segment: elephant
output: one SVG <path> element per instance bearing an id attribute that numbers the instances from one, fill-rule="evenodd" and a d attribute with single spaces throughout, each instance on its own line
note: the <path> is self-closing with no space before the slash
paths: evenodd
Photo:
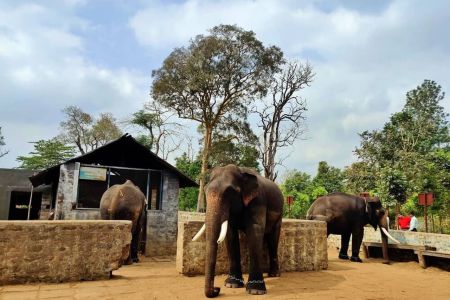
<path id="1" fill-rule="evenodd" d="M 251 169 L 230 164 L 226 166 L 214 168 L 210 174 L 210 179 L 205 190 L 207 205 L 205 223 L 192 240 L 196 241 L 205 231 L 206 235 L 205 280 L 205 287 L 204 292 L 206 297 L 210 298 L 218 296 L 221 288 L 214 286 L 215 269 L 217 256 L 218 244 L 226 239 L 227 252 L 230 263 L 228 277 L 225 281 L 225 287 L 238 288 L 244 287 L 244 281 L 242 275 L 240 257 L 239 230 L 243 231 L 247 238 L 250 263 L 248 280 L 246 286 L 247 293 L 260 295 L 267 293 L 262 271 L 262 253 L 264 238 L 267 242 L 269 257 L 269 277 L 281 276 L 278 261 L 278 247 L 281 227 L 283 206 L 283 196 L 277 185 L 272 181 L 263 177 Z"/>
<path id="2" fill-rule="evenodd" d="M 364 226 L 368 224 L 372 225 L 375 230 L 380 227 L 384 263 L 389 263 L 389 259 L 387 249 L 388 237 L 398 243 L 400 243 L 388 233 L 387 216 L 378 197 L 362 197 L 341 193 L 334 193 L 317 198 L 312 204 L 307 213 L 307 219 L 312 220 L 322 220 L 327 222 L 327 235 L 332 234 L 336 234 L 341 235 L 341 246 L 338 258 L 349 260 L 347 253 L 351 234 L 352 238 L 352 254 L 349 261 L 358 262 L 363 262 L 359 257 L 359 252 L 364 233 Z"/>
<path id="3" fill-rule="evenodd" d="M 103 193 L 100 203 L 100 215 L 102 220 L 128 220 L 132 221 L 132 240 L 129 254 L 125 264 L 129 264 L 139 261 L 138 254 L 138 249 L 140 241 L 140 237 L 145 218 L 146 197 L 139 188 L 132 181 L 128 180 L 122 184 L 117 184 L 110 187 Z"/>

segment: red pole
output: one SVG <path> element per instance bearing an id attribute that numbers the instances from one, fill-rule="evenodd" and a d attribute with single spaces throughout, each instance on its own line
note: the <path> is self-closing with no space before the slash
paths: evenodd
<path id="1" fill-rule="evenodd" d="M 426 232 L 428 232 L 428 225 L 427 210 L 427 202 L 428 198 L 426 194 L 425 199 L 424 212 L 425 228 Z"/>

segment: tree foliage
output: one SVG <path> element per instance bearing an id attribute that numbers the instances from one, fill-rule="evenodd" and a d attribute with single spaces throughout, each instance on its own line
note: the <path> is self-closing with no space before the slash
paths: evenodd
<path id="1" fill-rule="evenodd" d="M 78 106 L 69 106 L 63 109 L 63 113 L 65 114 L 65 120 L 60 123 L 60 126 L 62 131 L 60 137 L 63 142 L 75 146 L 81 154 L 91 151 L 107 143 L 120 137 L 122 133 L 118 126 L 114 117 L 109 113 L 101 113 L 98 119 L 95 120 L 91 115 L 83 111 Z"/>
<path id="2" fill-rule="evenodd" d="M 319 197 L 328 194 L 327 189 L 321 184 L 331 187 L 335 186 L 340 177 L 337 178 L 332 176 L 338 169 L 330 166 L 325 162 L 320 162 L 316 176 L 312 179 L 309 174 L 296 170 L 288 171 L 280 187 L 285 198 L 291 195 L 294 199 L 289 211 L 289 205 L 284 205 L 284 216 L 294 218 L 305 218 L 308 210 L 313 201 Z M 332 172 L 328 172 L 331 168 Z"/>
<path id="3" fill-rule="evenodd" d="M 61 163 L 75 156 L 75 150 L 73 146 L 66 145 L 58 139 L 54 138 L 49 140 L 40 140 L 36 142 L 32 142 L 34 145 L 34 151 L 30 152 L 28 156 L 20 156 L 16 158 L 21 164 L 19 168 L 35 170 L 45 169 Z"/>
<path id="4" fill-rule="evenodd" d="M 283 61 L 283 55 L 278 47 L 266 47 L 257 39 L 252 31 L 246 31 L 236 26 L 226 25 L 220 25 L 211 29 L 209 35 L 199 35 L 190 42 L 189 46 L 175 49 L 164 61 L 162 67 L 153 72 L 153 81 L 151 89 L 151 94 L 155 100 L 163 106 L 176 112 L 180 118 L 190 119 L 199 123 L 203 131 L 203 137 L 202 166 L 199 180 L 200 188 L 198 210 L 205 210 L 203 191 L 213 137 L 214 130 L 219 126 L 229 126 L 247 116 L 247 106 L 255 99 L 267 93 L 268 87 L 273 74 L 278 71 Z"/>
<path id="5" fill-rule="evenodd" d="M 406 93 L 406 103 L 401 111 L 393 114 L 381 130 L 367 131 L 360 134 L 362 144 L 354 151 L 359 159 L 358 163 L 347 169 L 347 188 L 352 189 L 370 188 L 377 192 L 384 202 L 390 206 L 403 203 L 411 209 L 417 199 L 417 194 L 421 192 L 433 192 L 435 196 L 435 203 L 429 211 L 439 214 L 448 214 L 449 193 L 449 162 L 448 157 L 450 142 L 448 115 L 440 104 L 445 95 L 437 83 L 426 79 L 421 85 Z M 415 207 L 416 212 L 421 210 Z"/>
<path id="6" fill-rule="evenodd" d="M 285 65 L 281 72 L 277 73 L 272 80 L 270 90 L 270 96 L 262 100 L 252 111 L 257 114 L 259 121 L 258 126 L 262 131 L 261 145 L 259 149 L 265 177 L 274 180 L 277 178 L 276 166 L 281 164 L 282 160 L 276 156 L 279 149 L 292 145 L 304 132 L 304 126 L 303 122 L 305 118 L 306 106 L 306 101 L 297 94 L 312 82 L 314 75 L 312 68 L 308 63 L 304 64 L 295 61 L 291 61 Z"/>
<path id="7" fill-rule="evenodd" d="M 192 179 L 198 182 L 198 178 L 200 174 L 201 166 L 201 161 L 198 159 L 193 159 L 188 156 L 187 153 L 183 153 L 181 156 L 176 158 L 176 167 L 183 173 Z M 179 209 L 183 211 L 195 211 L 197 206 L 198 194 L 198 188 L 194 187 L 189 187 L 180 189 L 179 194 Z"/>
<path id="8" fill-rule="evenodd" d="M 316 186 L 323 186 L 328 193 L 337 192 L 342 192 L 344 189 L 344 176 L 342 171 L 338 168 L 328 165 L 328 163 L 324 161 L 320 161 L 318 165 L 317 173 L 313 180 L 313 184 Z"/>

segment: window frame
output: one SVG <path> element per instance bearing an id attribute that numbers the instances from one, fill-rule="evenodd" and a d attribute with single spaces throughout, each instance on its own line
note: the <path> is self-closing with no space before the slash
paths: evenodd
<path id="1" fill-rule="evenodd" d="M 80 188 L 79 181 L 84 179 L 80 179 L 80 175 L 81 167 L 86 167 L 106 169 L 106 182 L 107 190 L 110 186 L 111 169 L 118 169 L 134 171 L 146 171 L 147 173 L 146 189 L 145 193 L 146 201 L 146 210 L 153 210 L 157 211 L 162 210 L 163 198 L 163 190 L 164 176 L 165 172 L 162 170 L 153 169 L 135 168 L 116 166 L 94 165 L 89 164 L 75 163 L 79 166 L 76 166 L 75 170 L 74 183 L 76 179 L 76 193 L 75 210 L 99 210 L 99 208 L 79 207 L 79 190 Z M 151 174 L 152 172 L 161 174 L 160 175 L 159 194 L 159 198 L 155 209 L 148 206 L 151 205 L 151 200 L 149 200 L 149 193 L 151 193 Z"/>

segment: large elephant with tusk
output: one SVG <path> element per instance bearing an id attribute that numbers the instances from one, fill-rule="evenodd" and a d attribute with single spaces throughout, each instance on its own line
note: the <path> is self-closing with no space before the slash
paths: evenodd
<path id="1" fill-rule="evenodd" d="M 388 229 L 387 216 L 381 204 L 380 200 L 376 197 L 360 197 L 343 193 L 333 193 L 326 196 L 320 197 L 313 202 L 307 214 L 307 219 L 316 220 L 322 220 L 327 222 L 327 234 L 337 234 L 341 235 L 341 246 L 339 254 L 339 259 L 349 259 L 347 253 L 349 245 L 350 236 L 352 236 L 352 255 L 349 260 L 356 262 L 362 262 L 359 256 L 359 252 L 364 233 L 364 226 L 368 224 L 372 225 L 375 230 L 380 226 L 384 263 L 389 263 L 388 250 L 388 237 L 397 243 L 400 243 L 388 233 Z"/>
<path id="2" fill-rule="evenodd" d="M 210 176 L 210 180 L 205 190 L 207 205 L 205 223 L 198 233 L 194 236 L 193 241 L 197 240 L 202 234 L 206 233 L 205 291 L 208 298 L 219 296 L 220 288 L 214 286 L 215 268 L 218 248 L 218 244 L 225 240 L 229 259 L 229 274 L 225 282 L 225 287 L 236 288 L 245 287 L 241 269 L 240 257 L 239 230 L 243 231 L 246 235 L 247 239 L 250 263 L 249 270 L 249 277 L 245 288 L 249 294 L 266 294 L 266 289 L 261 268 L 262 266 L 263 243 L 266 238 L 269 255 L 269 276 L 274 277 L 280 275 L 277 252 L 281 227 L 283 204 L 283 197 L 281 191 L 275 183 L 261 176 L 253 170 L 233 165 L 213 169 Z"/>

